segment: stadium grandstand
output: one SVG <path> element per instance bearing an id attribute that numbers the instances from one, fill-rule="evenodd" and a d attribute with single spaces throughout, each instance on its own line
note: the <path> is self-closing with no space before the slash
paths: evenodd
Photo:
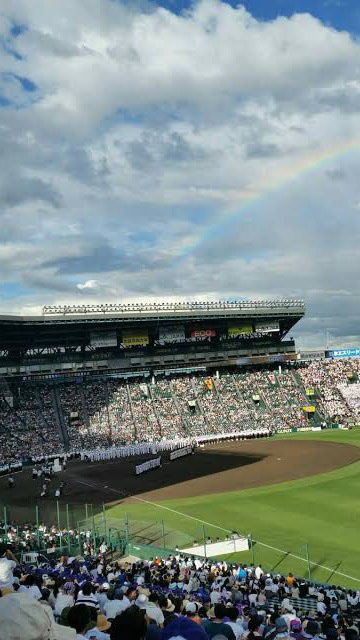
<path id="1" fill-rule="evenodd" d="M 308 361 L 300 359 L 294 340 L 287 335 L 305 312 L 304 302 L 297 300 L 270 301 L 77 306 L 71 307 L 45 307 L 41 317 L 1 317 L 0 441 L 2 466 L 31 458 L 140 442 L 155 442 L 177 439 L 197 439 L 229 433 L 275 432 L 320 427 L 334 423 L 351 424 L 359 421 L 359 359 L 331 357 Z"/>

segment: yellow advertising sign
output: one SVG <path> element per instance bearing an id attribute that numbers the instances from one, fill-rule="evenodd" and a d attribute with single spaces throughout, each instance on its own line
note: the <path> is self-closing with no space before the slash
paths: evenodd
<path id="1" fill-rule="evenodd" d="M 229 327 L 228 330 L 228 335 L 234 337 L 232 336 L 237 336 L 245 334 L 249 334 L 253 332 L 253 329 L 252 324 L 237 324 L 239 325 Z"/>
<path id="2" fill-rule="evenodd" d="M 314 413 L 316 411 L 316 407 L 312 405 L 302 406 L 304 412 L 309 413 Z"/>
<path id="3" fill-rule="evenodd" d="M 122 344 L 126 346 L 143 346 L 148 344 L 149 342 L 148 333 L 145 331 L 140 331 L 135 334 L 136 333 L 126 334 L 124 332 L 122 339 Z"/>

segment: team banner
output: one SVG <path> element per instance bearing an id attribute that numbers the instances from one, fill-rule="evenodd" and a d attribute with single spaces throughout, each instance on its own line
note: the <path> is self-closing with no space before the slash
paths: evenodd
<path id="1" fill-rule="evenodd" d="M 313 396 L 315 395 L 315 391 L 314 388 L 306 388 L 305 390 L 305 394 L 308 396 Z"/>
<path id="2" fill-rule="evenodd" d="M 140 382 L 139 387 L 143 396 L 147 398 L 148 396 L 148 388 L 146 383 L 141 383 Z"/>
<path id="3" fill-rule="evenodd" d="M 117 347 L 117 337 L 116 332 L 90 332 L 90 345 L 96 348 Z"/>
<path id="4" fill-rule="evenodd" d="M 315 413 L 316 409 L 317 408 L 313 405 L 305 405 L 307 406 L 303 406 L 302 408 L 305 413 Z"/>
<path id="5" fill-rule="evenodd" d="M 143 463 L 139 465 L 136 465 L 135 470 L 136 475 L 139 475 L 151 469 L 156 468 L 161 466 L 161 457 L 156 458 Z"/>
<path id="6" fill-rule="evenodd" d="M 0 475 L 7 475 L 16 472 L 22 471 L 23 466 L 21 462 L 15 462 L 17 463 L 12 463 L 0 466 Z"/>
<path id="7" fill-rule="evenodd" d="M 208 390 L 211 391 L 213 388 L 213 382 L 211 378 L 212 377 L 207 377 L 204 382 L 205 385 Z"/>
<path id="8" fill-rule="evenodd" d="M 279 322 L 277 321 L 263 321 L 261 322 L 257 322 L 255 325 L 255 330 L 256 332 L 265 334 L 268 333 L 279 332 L 280 330 Z"/>
<path id="9" fill-rule="evenodd" d="M 206 338 L 215 337 L 216 335 L 216 329 L 212 328 L 193 328 L 191 331 L 191 337 L 194 338 Z"/>
<path id="10" fill-rule="evenodd" d="M 183 448 L 175 450 L 170 453 L 169 458 L 171 461 L 190 454 L 193 453 L 193 448 L 192 446 L 188 446 Z"/>
<path id="11" fill-rule="evenodd" d="M 236 324 L 238 325 L 228 327 L 228 336 L 233 337 L 241 336 L 242 335 L 249 334 L 253 333 L 253 328 L 252 324 L 248 323 L 244 324 L 242 323 Z"/>
<path id="12" fill-rule="evenodd" d="M 122 338 L 122 344 L 127 347 L 132 346 L 144 346 L 149 344 L 149 339 L 147 330 L 137 330 L 139 331 L 127 332 L 123 331 Z"/>
<path id="13" fill-rule="evenodd" d="M 184 326 L 171 325 L 173 326 L 160 327 L 159 332 L 159 341 L 164 344 L 168 343 L 185 342 L 185 330 Z"/>

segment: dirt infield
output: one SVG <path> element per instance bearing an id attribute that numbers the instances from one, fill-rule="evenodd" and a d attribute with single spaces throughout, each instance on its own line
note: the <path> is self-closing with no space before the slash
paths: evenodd
<path id="1" fill-rule="evenodd" d="M 134 476 L 134 465 L 153 456 L 96 463 L 75 462 L 70 464 L 66 472 L 58 474 L 51 484 L 51 496 L 42 500 L 39 496 L 41 483 L 32 480 L 30 470 L 26 470 L 16 475 L 16 487 L 11 490 L 7 488 L 6 478 L 0 478 L 0 506 L 7 505 L 9 517 L 23 521 L 34 518 L 35 505 L 39 505 L 42 521 L 56 522 L 56 502 L 53 496 L 60 480 L 66 481 L 66 490 L 59 503 L 63 510 L 68 503 L 75 520 L 75 509 L 79 513 L 81 504 L 91 503 L 99 509 L 100 505 L 124 499 L 131 500 L 131 496 L 140 496 L 148 500 L 160 500 L 187 497 L 243 489 L 295 479 L 329 471 L 360 459 L 360 449 L 351 445 L 307 440 L 292 441 L 269 439 L 260 439 L 217 444 L 198 449 L 195 454 L 170 462 L 168 456 L 164 456 L 162 467 L 148 472 L 140 476 Z"/>

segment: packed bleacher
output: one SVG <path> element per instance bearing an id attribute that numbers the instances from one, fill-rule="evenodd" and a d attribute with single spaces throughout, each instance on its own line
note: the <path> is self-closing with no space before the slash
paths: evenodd
<path id="1" fill-rule="evenodd" d="M 339 360 L 318 360 L 293 366 L 288 369 L 265 368 L 223 373 L 211 376 L 199 375 L 186 375 L 127 382 L 112 378 L 74 383 L 41 385 L 23 384 L 13 390 L 13 401 L 0 394 L 0 464 L 60 453 L 66 450 L 77 451 L 142 442 L 200 437 L 239 430 L 268 429 L 273 432 L 304 428 L 311 424 L 302 407 L 310 403 L 316 406 L 313 418 L 317 424 L 335 422 L 346 424 L 356 423 L 360 416 L 360 384 L 356 382 L 360 369 L 360 359 L 343 359 Z M 315 395 L 310 400 L 306 393 L 312 387 Z"/>
<path id="2" fill-rule="evenodd" d="M 0 559 L 0 639 L 5 640 L 61 640 L 68 639 L 155 640 L 254 640 L 258 638 L 266 640 L 359 640 L 360 592 L 335 585 L 322 585 L 296 577 L 292 574 L 267 573 L 260 565 L 235 564 L 185 556 L 179 552 L 145 561 L 131 557 L 111 561 L 106 543 L 102 541 L 93 546 L 86 547 L 87 532 L 83 532 L 86 553 L 76 556 L 62 556 L 49 560 L 43 557 L 37 565 L 25 565 L 9 545 Z M 37 532 L 27 530 L 26 537 L 36 537 Z"/>

